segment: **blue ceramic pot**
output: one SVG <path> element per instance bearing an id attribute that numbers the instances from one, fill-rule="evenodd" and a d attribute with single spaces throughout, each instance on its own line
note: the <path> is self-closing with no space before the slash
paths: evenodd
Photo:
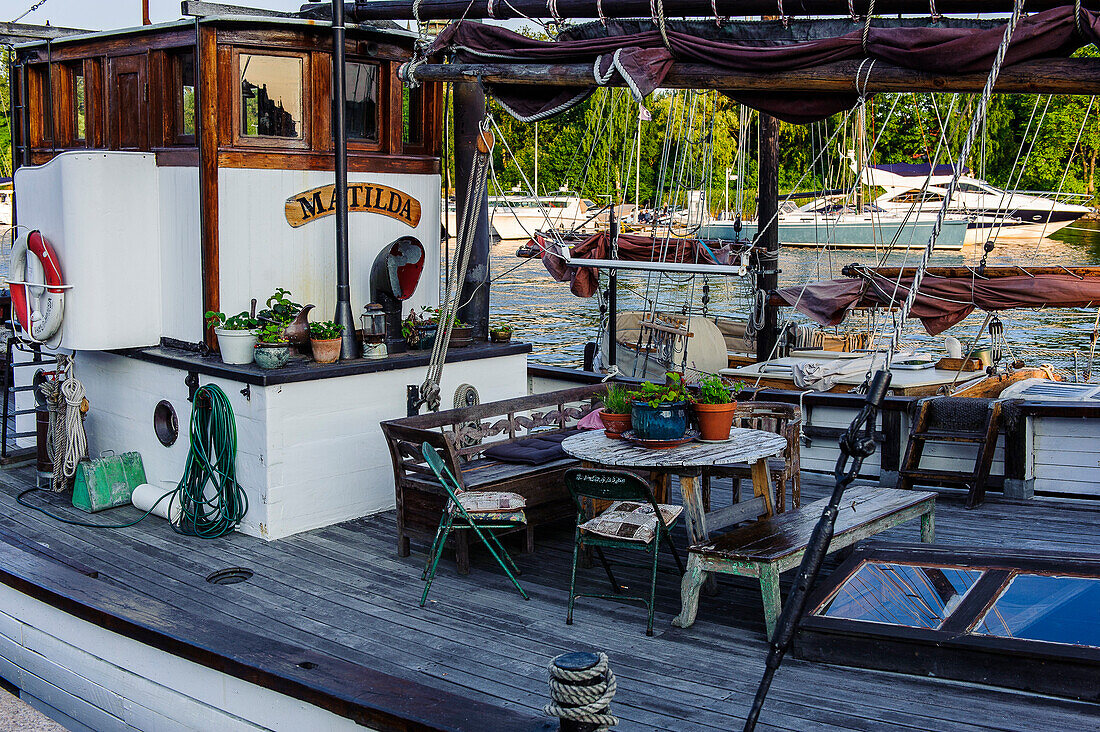
<path id="1" fill-rule="evenodd" d="M 432 350 L 438 333 L 438 324 L 433 323 L 426 325 L 417 325 L 413 327 L 413 333 L 406 338 L 407 347 L 411 350 Z"/>
<path id="2" fill-rule="evenodd" d="M 270 346 L 258 345 L 255 349 L 254 358 L 256 365 L 264 369 L 275 369 L 284 366 L 289 361 L 290 353 L 289 345 L 275 346 Z"/>
<path id="3" fill-rule="evenodd" d="M 631 422 L 634 435 L 642 439 L 657 440 L 673 440 L 682 438 L 686 432 L 689 424 L 688 403 L 684 401 L 661 403 L 655 408 L 644 402 L 634 401 L 631 413 Z"/>

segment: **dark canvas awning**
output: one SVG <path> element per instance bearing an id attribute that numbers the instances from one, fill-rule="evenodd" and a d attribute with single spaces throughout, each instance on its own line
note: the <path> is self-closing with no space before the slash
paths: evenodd
<path id="1" fill-rule="evenodd" d="M 729 264 L 734 251 L 740 252 L 745 246 L 736 246 L 730 242 L 658 237 L 643 235 L 619 234 L 617 261 L 707 264 L 722 265 Z M 548 272 L 559 282 L 569 282 L 572 293 L 579 297 L 592 297 L 598 289 L 598 270 L 586 267 L 570 266 L 563 256 L 561 243 L 540 242 L 544 249 L 542 260 Z M 612 258 L 611 236 L 606 230 L 590 236 L 570 248 L 570 259 L 608 260 Z"/>
<path id="2" fill-rule="evenodd" d="M 545 41 L 528 38 L 500 27 L 457 21 L 441 31 L 429 53 L 453 52 L 458 63 L 570 64 L 591 66 L 594 80 L 589 88 L 553 84 L 552 77 L 537 85 L 500 83 L 486 84 L 510 114 L 523 121 L 534 121 L 555 115 L 580 102 L 601 85 L 623 82 L 639 101 L 659 87 L 674 62 L 706 65 L 718 76 L 724 72 L 786 72 L 837 62 L 865 59 L 926 72 L 952 75 L 988 72 L 1003 35 L 1003 28 L 901 27 L 870 27 L 865 45 L 861 32 L 799 42 L 783 42 L 705 37 L 670 22 L 663 36 L 658 30 L 639 30 L 636 23 L 608 21 L 606 35 Z M 1100 15 L 1083 9 L 1076 19 L 1073 6 L 1036 13 L 1019 22 L 1005 60 L 1005 66 L 1038 59 L 1068 56 L 1080 47 L 1100 40 Z M 851 93 L 730 92 L 736 100 L 790 122 L 806 123 L 854 106 L 858 97 Z"/>
<path id="3" fill-rule="evenodd" d="M 973 275 L 966 277 L 946 277 L 926 276 L 922 282 L 910 316 L 921 320 L 928 334 L 936 335 L 961 321 L 976 309 L 996 311 L 1020 308 L 1057 307 L 1083 307 L 1100 304 L 1100 278 L 1082 277 L 1071 274 L 1022 274 L 985 279 Z M 776 294 L 781 303 L 794 308 L 822 325 L 839 325 L 851 309 L 899 308 L 909 294 L 913 281 L 911 274 L 895 280 L 867 270 L 864 278 L 844 278 L 779 289 Z"/>

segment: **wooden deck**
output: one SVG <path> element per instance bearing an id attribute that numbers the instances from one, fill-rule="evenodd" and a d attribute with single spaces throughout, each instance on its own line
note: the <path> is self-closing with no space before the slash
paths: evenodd
<path id="1" fill-rule="evenodd" d="M 425 609 L 417 608 L 425 547 L 416 547 L 408 559 L 397 558 L 393 512 L 270 543 L 241 535 L 211 542 L 179 536 L 155 516 L 128 530 L 99 530 L 63 525 L 15 503 L 16 492 L 34 483 L 30 469 L 0 471 L 0 540 L 48 543 L 49 551 L 92 569 L 113 589 L 177 607 L 181 617 L 204 618 L 465 697 L 531 713 L 546 703 L 546 663 L 558 653 L 587 649 L 606 650 L 619 682 L 613 708 L 623 730 L 726 730 L 738 727 L 749 707 L 766 653 L 761 602 L 755 582 L 722 577 L 718 597 L 703 597 L 696 625 L 683 631 L 669 623 L 679 610 L 679 582 L 671 573 L 660 580 L 654 638 L 645 637 L 645 610 L 634 604 L 579 599 L 573 627 L 564 624 L 569 575 L 571 528 L 547 529 L 538 534 L 536 553 L 525 555 L 509 544 L 524 574 L 520 579 L 533 599 L 525 603 L 485 555 L 475 553 L 471 575 L 461 578 L 445 558 Z M 762 718 L 761 729 L 808 730 L 1083 730 L 1100 728 L 1100 706 L 951 682 L 807 663 L 788 658 L 777 676 Z M 993 499 L 974 511 L 964 511 L 959 498 L 941 496 L 937 510 L 937 541 L 946 544 L 1095 551 L 1100 506 L 1060 502 L 1009 503 Z M 210 585 L 205 578 L 213 571 L 239 565 L 255 571 L 251 581 L 233 585 Z M 882 534 L 882 540 L 918 541 L 920 527 L 914 522 Z M 819 478 L 804 477 L 804 502 L 826 495 Z M 138 514 L 127 507 L 101 514 L 93 520 L 116 523 Z M 641 570 L 621 570 L 621 580 L 634 587 L 645 583 Z M 607 581 L 596 568 L 584 576 L 593 582 Z M 46 498 L 62 511 L 64 504 L 53 495 Z"/>

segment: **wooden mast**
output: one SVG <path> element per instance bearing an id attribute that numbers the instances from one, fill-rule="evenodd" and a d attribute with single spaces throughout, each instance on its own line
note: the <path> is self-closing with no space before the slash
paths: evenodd
<path id="1" fill-rule="evenodd" d="M 757 246 L 763 249 L 758 258 L 757 291 L 767 293 L 778 288 L 780 242 L 778 237 L 779 161 L 778 147 L 779 121 L 761 112 L 758 155 L 758 195 L 757 218 L 758 227 Z M 758 326 L 756 341 L 758 362 L 772 358 L 778 336 L 779 308 L 766 300 L 763 309 L 763 320 Z"/>

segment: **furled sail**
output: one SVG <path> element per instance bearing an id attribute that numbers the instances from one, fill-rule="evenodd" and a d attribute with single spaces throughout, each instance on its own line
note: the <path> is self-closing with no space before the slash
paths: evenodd
<path id="1" fill-rule="evenodd" d="M 988 277 L 966 268 L 956 276 L 938 276 L 930 271 L 921 283 L 910 317 L 920 319 L 928 334 L 936 335 L 961 321 L 976 309 L 996 311 L 1020 308 L 1057 307 L 1084 307 L 1100 305 L 1100 268 L 1092 268 L 1095 272 L 1068 271 L 1052 272 L 1055 268 L 1047 267 L 1041 272 L 1016 268 L 1000 268 L 999 276 Z M 899 276 L 896 270 L 888 273 L 860 267 L 859 276 L 831 280 L 779 289 L 775 294 L 782 304 L 794 308 L 822 325 L 830 326 L 840 324 L 852 309 L 899 308 L 906 298 L 913 281 L 912 267 Z"/>
<path id="2" fill-rule="evenodd" d="M 675 61 L 696 64 L 721 72 L 779 72 L 806 69 L 834 62 L 867 59 L 916 70 L 951 75 L 988 72 L 1003 36 L 1003 26 L 971 28 L 945 27 L 876 27 L 837 36 L 798 42 L 782 42 L 703 35 L 698 24 L 670 21 L 658 28 L 636 22 L 610 20 L 599 36 L 590 24 L 567 30 L 555 41 L 534 40 L 498 26 L 458 21 L 444 28 L 428 51 L 429 55 L 453 52 L 458 63 L 585 64 L 593 69 L 592 86 L 583 88 L 555 85 L 552 78 L 540 79 L 538 84 L 485 83 L 497 100 L 517 119 L 528 122 L 548 118 L 580 103 L 599 86 L 615 81 L 625 83 L 638 101 L 659 87 Z M 1005 57 L 1005 66 L 1041 58 L 1067 57 L 1080 47 L 1100 41 L 1100 14 L 1081 8 L 1078 18 L 1072 5 L 1036 13 L 1019 22 Z M 789 122 L 805 123 L 822 119 L 855 105 L 859 96 L 851 92 L 788 93 L 784 92 L 731 92 L 735 100 Z"/>

